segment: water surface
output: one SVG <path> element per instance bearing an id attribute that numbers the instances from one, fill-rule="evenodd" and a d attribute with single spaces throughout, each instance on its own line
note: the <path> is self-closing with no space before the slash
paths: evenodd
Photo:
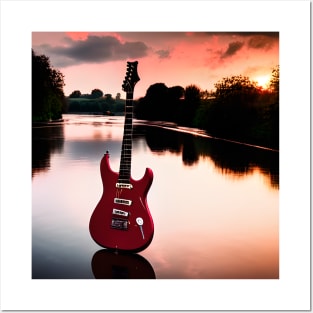
<path id="1" fill-rule="evenodd" d="M 253 147 L 204 137 L 178 129 L 171 130 L 164 127 L 147 125 L 141 121 L 134 121 L 132 175 L 136 180 L 142 177 L 147 166 L 153 170 L 154 178 L 148 197 L 148 204 L 155 224 L 155 233 L 151 245 L 145 250 L 137 254 L 117 254 L 109 252 L 96 244 L 89 235 L 89 219 L 102 194 L 102 184 L 99 167 L 102 156 L 108 149 L 112 169 L 118 172 L 123 131 L 123 117 L 79 115 L 64 115 L 64 123 L 37 126 L 32 128 L 33 142 L 32 188 L 32 278 L 127 278 L 174 279 L 187 278 L 200 279 L 249 278 L 272 279 L 279 278 L 279 216 L 278 203 L 279 191 L 278 152 Z"/>

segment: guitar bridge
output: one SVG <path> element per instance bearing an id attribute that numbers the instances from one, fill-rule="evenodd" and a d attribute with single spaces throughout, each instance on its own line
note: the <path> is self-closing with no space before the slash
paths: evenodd
<path id="1" fill-rule="evenodd" d="M 128 228 L 128 220 L 115 218 L 112 218 L 111 227 L 115 229 L 122 230 L 127 230 Z"/>

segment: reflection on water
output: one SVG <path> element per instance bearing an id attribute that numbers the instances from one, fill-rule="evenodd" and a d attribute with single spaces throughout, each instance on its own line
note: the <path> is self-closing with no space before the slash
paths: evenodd
<path id="1" fill-rule="evenodd" d="M 257 167 L 263 174 L 268 176 L 273 187 L 279 188 L 279 153 L 268 150 L 258 149 L 246 145 L 242 145 L 230 142 L 223 141 L 216 139 L 210 139 L 180 132 L 157 127 L 141 126 L 143 127 L 136 126 L 135 132 L 143 134 L 150 149 L 155 152 L 160 152 L 169 151 L 173 153 L 181 154 L 183 162 L 185 166 L 196 164 L 199 160 L 200 156 L 210 158 L 214 163 L 216 167 L 221 173 L 228 174 L 244 175 L 252 172 Z"/>
<path id="2" fill-rule="evenodd" d="M 33 127 L 32 168 L 32 278 L 133 278 L 137 275 L 152 278 L 279 278 L 278 200 L 279 182 L 279 153 L 181 132 L 147 125 L 135 121 L 133 145 L 132 176 L 137 179 L 142 176 L 146 167 L 150 167 L 154 174 L 154 180 L 148 195 L 148 202 L 155 226 L 154 238 L 150 246 L 139 254 L 129 255 L 113 254 L 105 250 L 99 250 L 99 246 L 90 237 L 88 227 L 90 217 L 103 192 L 99 168 L 101 158 L 107 149 L 110 154 L 110 164 L 114 171 L 118 171 L 123 131 L 123 117 L 66 115 L 64 124 Z"/>
<path id="3" fill-rule="evenodd" d="M 271 184 L 274 188 L 279 188 L 279 153 L 268 150 L 258 149 L 249 146 L 241 145 L 235 143 L 222 141 L 217 139 L 209 139 L 164 128 L 139 125 L 134 125 L 134 142 L 143 136 L 152 152 L 160 153 L 168 151 L 177 154 L 181 155 L 183 165 L 190 166 L 198 163 L 200 157 L 207 157 L 211 159 L 216 167 L 221 173 L 226 174 L 244 175 L 253 172 L 254 169 L 259 169 L 264 175 L 268 177 Z M 57 124 L 59 125 L 40 127 L 33 127 L 32 158 L 33 165 L 32 166 L 33 173 L 37 171 L 48 169 L 50 166 L 50 156 L 55 153 L 62 153 L 64 142 L 64 124 Z M 98 142 L 102 140 L 111 138 L 102 138 L 101 132 L 94 131 L 93 141 L 79 140 L 68 141 L 72 146 L 73 153 L 77 152 L 81 157 L 91 158 L 94 156 L 97 149 L 102 153 L 104 148 Z M 90 123 L 95 127 L 103 127 L 103 122 L 94 122 Z M 119 119 L 114 123 L 114 118 L 110 121 L 106 122 L 107 125 L 123 122 Z M 115 148 L 120 148 L 120 142 L 114 142 Z M 87 121 L 77 123 L 77 125 L 83 125 L 89 122 Z"/>
<path id="4" fill-rule="evenodd" d="M 138 254 L 130 253 L 118 253 L 104 249 L 102 249 L 95 253 L 92 259 L 92 269 L 94 276 L 98 279 L 156 279 L 155 274 L 153 269 L 151 265 L 145 258 Z"/>
<path id="5" fill-rule="evenodd" d="M 32 128 L 32 175 L 37 172 L 44 171 L 50 167 L 50 158 L 53 153 L 62 153 L 64 142 L 64 123 L 47 126 L 36 126 Z"/>

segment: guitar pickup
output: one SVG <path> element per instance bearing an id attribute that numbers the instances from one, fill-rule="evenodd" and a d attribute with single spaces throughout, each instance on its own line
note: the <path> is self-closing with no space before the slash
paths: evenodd
<path id="1" fill-rule="evenodd" d="M 133 188 L 132 184 L 122 183 L 116 183 L 116 188 L 133 189 L 131 188 Z"/>
<path id="2" fill-rule="evenodd" d="M 129 212 L 121 210 L 115 209 L 113 209 L 112 214 L 121 216 L 128 217 L 129 213 Z"/>
<path id="3" fill-rule="evenodd" d="M 118 198 L 114 198 L 114 203 L 117 204 L 128 205 L 129 207 L 132 203 L 132 201 L 130 200 Z"/>

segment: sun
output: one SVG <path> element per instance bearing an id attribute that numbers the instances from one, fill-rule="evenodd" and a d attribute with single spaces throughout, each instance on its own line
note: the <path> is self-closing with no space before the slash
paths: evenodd
<path id="1" fill-rule="evenodd" d="M 264 89 L 268 89 L 269 87 L 269 85 L 271 77 L 270 75 L 260 75 L 262 76 L 257 76 L 255 79 L 258 85 L 259 86 L 263 88 Z"/>

